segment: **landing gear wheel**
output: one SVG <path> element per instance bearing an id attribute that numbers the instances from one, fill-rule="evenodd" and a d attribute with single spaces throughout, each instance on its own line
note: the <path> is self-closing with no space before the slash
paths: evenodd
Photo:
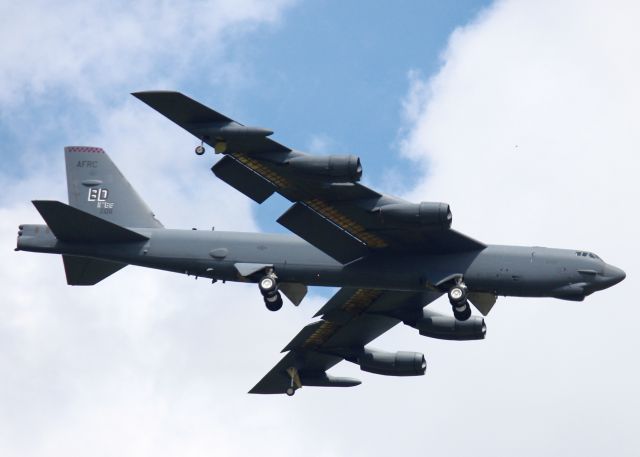
<path id="1" fill-rule="evenodd" d="M 205 147 L 201 144 L 202 145 L 198 145 L 195 149 L 195 153 L 198 155 L 203 155 L 205 152 Z"/>
<path id="2" fill-rule="evenodd" d="M 285 392 L 287 396 L 293 396 L 295 394 L 295 390 L 297 390 L 293 387 L 288 387 Z"/>
<path id="3" fill-rule="evenodd" d="M 276 278 L 272 275 L 267 275 L 262 278 L 259 282 L 259 288 L 261 292 L 265 297 L 273 292 L 277 291 L 277 283 Z"/>
<path id="4" fill-rule="evenodd" d="M 463 304 L 455 305 L 453 307 L 453 313 L 456 320 L 460 321 L 464 321 L 468 320 L 471 316 L 471 309 L 469 304 L 466 300 Z"/>
<path id="5" fill-rule="evenodd" d="M 448 295 L 450 303 L 454 306 L 465 302 L 467 297 L 467 287 L 462 283 L 454 286 L 448 291 Z"/>
<path id="6" fill-rule="evenodd" d="M 268 310 L 273 311 L 277 311 L 283 307 L 283 301 L 281 296 L 277 291 L 273 294 L 267 295 L 264 296 L 264 302 Z"/>

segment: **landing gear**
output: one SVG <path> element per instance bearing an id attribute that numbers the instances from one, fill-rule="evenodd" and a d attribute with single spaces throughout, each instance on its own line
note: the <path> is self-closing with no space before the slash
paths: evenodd
<path id="1" fill-rule="evenodd" d="M 266 307 L 271 311 L 276 311 L 282 308 L 283 302 L 281 295 L 278 291 L 277 278 L 273 270 L 269 270 L 263 278 L 261 278 L 258 284 L 260 291 L 263 296 Z"/>
<path id="2" fill-rule="evenodd" d="M 290 378 L 290 385 L 286 388 L 285 392 L 287 396 L 293 396 L 296 390 L 302 387 L 302 385 L 298 371 L 295 367 L 291 367 L 286 370 Z"/>
<path id="3" fill-rule="evenodd" d="M 467 300 L 464 304 L 458 305 L 453 305 L 453 313 L 455 318 L 460 321 L 464 321 L 468 320 L 471 316 L 471 309 Z"/>
<path id="4" fill-rule="evenodd" d="M 467 288 L 464 283 L 460 282 L 449 289 L 448 294 L 449 299 L 452 306 L 465 302 L 467 297 Z"/>
<path id="5" fill-rule="evenodd" d="M 200 145 L 198 145 L 195 149 L 196 156 L 197 155 L 202 155 L 205 153 L 204 140 L 202 140 Z"/>
<path id="6" fill-rule="evenodd" d="M 460 321 L 467 321 L 471 315 L 471 309 L 468 301 L 467 300 L 467 293 L 468 291 L 466 286 L 462 281 L 460 281 L 448 290 L 448 297 L 453 309 L 453 313 L 455 318 Z"/>
<path id="7" fill-rule="evenodd" d="M 273 311 L 277 311 L 281 309 L 283 305 L 283 301 L 281 296 L 279 292 L 275 292 L 271 295 L 264 295 L 264 302 L 268 310 Z"/>
<path id="8" fill-rule="evenodd" d="M 273 272 L 270 272 L 259 281 L 259 288 L 264 297 L 265 296 L 274 292 L 277 291 L 277 278 Z"/>

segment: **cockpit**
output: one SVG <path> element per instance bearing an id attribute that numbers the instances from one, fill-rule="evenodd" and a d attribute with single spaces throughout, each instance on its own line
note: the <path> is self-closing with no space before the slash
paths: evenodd
<path id="1" fill-rule="evenodd" d="M 586 251 L 575 251 L 577 256 L 580 257 L 588 257 L 593 259 L 602 260 L 600 257 L 593 253 Z"/>

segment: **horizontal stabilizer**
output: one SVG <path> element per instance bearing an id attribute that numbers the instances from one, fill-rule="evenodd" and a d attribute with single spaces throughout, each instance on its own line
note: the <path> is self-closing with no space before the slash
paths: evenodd
<path id="1" fill-rule="evenodd" d="M 101 243 L 118 242 L 132 242 L 149 240 L 145 236 L 93 215 L 58 201 L 37 200 L 32 202 L 58 240 L 69 242 L 97 242 Z"/>
<path id="2" fill-rule="evenodd" d="M 63 255 L 63 259 L 67 281 L 68 285 L 94 285 L 107 277 L 125 267 L 128 264 L 122 263 L 67 255 Z"/>

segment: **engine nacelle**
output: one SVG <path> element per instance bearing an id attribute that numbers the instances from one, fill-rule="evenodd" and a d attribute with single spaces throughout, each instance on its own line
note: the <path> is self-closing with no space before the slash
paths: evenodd
<path id="1" fill-rule="evenodd" d="M 289 159 L 283 162 L 292 169 L 307 174 L 330 178 L 334 181 L 351 182 L 359 181 L 362 175 L 362 168 L 360 160 L 357 156 L 352 155 L 338 156 L 340 155 L 320 156 L 300 156 Z"/>
<path id="2" fill-rule="evenodd" d="M 452 223 L 452 215 L 449 205 L 445 203 L 431 202 L 422 202 L 417 204 L 411 203 L 405 203 L 391 204 L 383 206 L 378 209 L 380 216 L 384 223 L 392 225 L 414 227 L 431 227 L 435 229 L 445 229 L 450 227 Z"/>
<path id="3" fill-rule="evenodd" d="M 423 354 L 415 352 L 409 352 L 401 351 L 393 353 L 389 352 L 365 349 L 363 353 L 358 357 L 357 362 L 360 366 L 361 370 L 377 374 L 393 376 L 409 376 L 424 375 L 426 368 L 426 361 Z"/>
<path id="4" fill-rule="evenodd" d="M 486 330 L 486 326 L 483 318 L 478 316 L 471 316 L 467 321 L 461 321 L 452 316 L 444 315 L 425 309 L 421 318 L 415 322 L 408 322 L 407 324 L 419 330 L 421 335 L 439 339 L 450 340 L 477 340 L 485 338 Z"/>

